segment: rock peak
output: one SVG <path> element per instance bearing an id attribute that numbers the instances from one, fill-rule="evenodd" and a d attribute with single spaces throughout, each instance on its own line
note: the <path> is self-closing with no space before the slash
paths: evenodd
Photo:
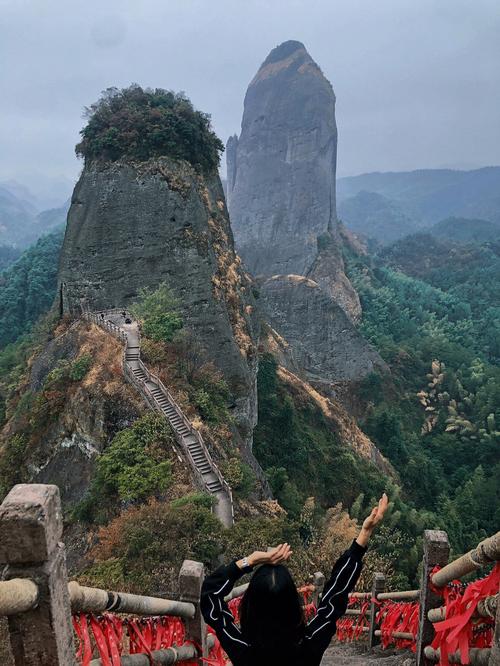
<path id="1" fill-rule="evenodd" d="M 308 55 L 307 51 L 303 43 L 296 40 L 289 40 L 282 43 L 273 49 L 272 50 L 264 61 L 263 66 L 280 61 L 289 57 L 293 54 L 299 51 L 302 51 Z"/>
<path id="2" fill-rule="evenodd" d="M 240 137 L 231 137 L 227 147 L 227 198 L 237 249 L 247 269 L 254 275 L 266 277 L 291 274 L 309 277 L 355 321 L 360 315 L 359 299 L 344 272 L 340 235 L 336 211 L 335 173 L 336 169 L 337 133 L 335 118 L 335 95 L 330 83 L 300 41 L 290 40 L 276 46 L 264 61 L 247 90 Z M 320 239 L 325 246 L 318 255 L 318 244 Z"/>
<path id="3" fill-rule="evenodd" d="M 294 274 L 305 275 L 317 253 L 317 237 L 336 226 L 335 181 L 337 134 L 335 119 L 335 96 L 330 83 L 300 41 L 287 41 L 273 49 L 259 69 L 248 88 L 245 98 L 241 133 L 238 139 L 232 138 L 227 147 L 228 202 L 233 230 L 239 253 L 249 271 L 255 275 Z"/>

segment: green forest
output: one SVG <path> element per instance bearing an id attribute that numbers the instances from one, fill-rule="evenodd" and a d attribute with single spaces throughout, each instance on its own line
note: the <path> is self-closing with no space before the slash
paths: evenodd
<path id="1" fill-rule="evenodd" d="M 362 332 L 376 347 L 390 366 L 392 374 L 390 385 L 384 386 L 384 378 L 373 375 L 368 378 L 363 389 L 369 408 L 361 426 L 398 470 L 402 481 L 405 497 L 416 507 L 435 512 L 448 531 L 454 548 L 462 552 L 496 529 L 500 518 L 500 465 L 498 451 L 500 440 L 500 370 L 498 366 L 500 337 L 500 259 L 498 246 L 459 247 L 437 271 L 431 266 L 418 279 L 390 266 L 409 267 L 418 259 L 421 267 L 427 262 L 417 248 L 423 249 L 424 243 L 419 237 L 410 237 L 376 258 L 351 255 L 347 257 L 348 273 L 361 298 L 363 310 Z"/>
<path id="2" fill-rule="evenodd" d="M 254 438 L 254 450 L 267 475 L 275 495 L 289 514 L 281 528 L 306 543 L 308 530 L 320 528 L 327 508 L 342 502 L 353 518 L 359 519 L 383 488 L 392 496 L 391 514 L 376 539 L 377 552 L 398 567 L 392 583 L 403 587 L 414 583 L 424 528 L 446 528 L 455 552 L 463 552 L 496 529 L 500 519 L 500 465 L 498 453 L 500 434 L 500 253 L 498 244 L 453 246 L 438 240 L 431 244 L 424 234 L 406 238 L 374 255 L 345 253 L 346 270 L 360 296 L 363 309 L 361 332 L 377 348 L 390 367 L 391 375 L 368 375 L 359 391 L 366 408 L 360 425 L 396 469 L 400 479 L 390 481 L 372 466 L 344 448 L 319 409 L 295 397 L 279 377 L 276 359 L 268 354 L 261 355 L 258 376 L 259 419 Z M 46 235 L 1 273 L 0 286 L 0 408 L 14 389 L 30 355 L 51 324 L 45 319 L 55 298 L 57 265 L 63 232 Z M 170 297 L 159 290 L 163 299 L 144 292 L 141 303 L 150 312 L 147 318 L 140 309 L 135 314 L 144 320 L 151 355 L 162 339 L 169 341 L 182 326 L 182 320 L 157 309 Z M 113 456 L 132 436 L 133 430 L 116 438 L 102 462 L 116 465 Z M 210 423 L 212 416 L 197 391 L 194 401 L 203 419 Z M 312 518 L 304 523 L 304 509 L 310 496 L 317 498 Z M 249 476 L 244 495 L 248 496 L 254 482 Z"/>
<path id="3" fill-rule="evenodd" d="M 16 341 L 19 337 L 28 332 L 41 315 L 48 311 L 54 301 L 57 279 L 58 259 L 64 235 L 64 230 L 58 230 L 41 238 L 37 243 L 24 252 L 18 260 L 6 268 L 0 275 L 0 349 L 9 343 Z"/>

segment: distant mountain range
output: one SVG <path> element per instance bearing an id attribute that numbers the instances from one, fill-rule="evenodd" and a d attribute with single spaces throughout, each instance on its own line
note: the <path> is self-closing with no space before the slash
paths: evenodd
<path id="1" fill-rule="evenodd" d="M 0 188 L 0 246 L 23 248 L 27 247 L 36 241 L 40 236 L 65 224 L 70 201 L 66 202 L 60 207 L 40 212 L 34 205 L 34 199 L 26 188 L 18 185 L 12 186 L 4 183 Z"/>
<path id="2" fill-rule="evenodd" d="M 435 169 L 401 172 L 370 173 L 352 177 L 340 178 L 337 183 L 338 209 L 340 219 L 353 231 L 386 244 L 405 236 L 430 227 L 437 223 L 450 218 L 470 220 L 470 224 L 481 225 L 484 232 L 489 222 L 500 226 L 500 167 L 486 167 L 470 171 L 457 171 L 445 169 Z M 450 229 L 455 224 L 449 221 L 446 226 Z M 467 223 L 461 222 L 461 228 L 465 229 Z"/>

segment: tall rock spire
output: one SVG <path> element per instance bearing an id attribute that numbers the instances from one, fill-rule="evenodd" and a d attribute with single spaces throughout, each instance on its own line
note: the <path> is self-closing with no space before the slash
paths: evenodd
<path id="1" fill-rule="evenodd" d="M 249 86 L 245 99 L 240 139 L 232 136 L 228 143 L 228 199 L 232 225 L 239 251 L 248 269 L 254 274 L 305 273 L 313 262 L 317 249 L 317 237 L 329 230 L 335 232 L 336 220 L 335 181 L 337 142 L 337 131 L 335 119 L 335 96 L 331 85 L 301 42 L 288 40 L 271 51 Z"/>
<path id="2" fill-rule="evenodd" d="M 335 96 L 332 86 L 302 44 L 297 41 L 287 41 L 272 50 L 249 85 L 245 98 L 241 137 L 231 136 L 227 144 L 227 199 L 237 249 L 249 271 L 255 275 L 297 274 L 310 277 L 340 305 L 352 320 L 357 320 L 361 312 L 358 296 L 344 273 L 336 207 L 335 181 L 336 177 L 337 131 L 335 116 Z"/>

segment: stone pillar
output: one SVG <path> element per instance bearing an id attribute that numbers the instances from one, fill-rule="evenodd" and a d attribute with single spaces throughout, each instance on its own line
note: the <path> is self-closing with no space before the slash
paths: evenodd
<path id="1" fill-rule="evenodd" d="M 380 607 L 375 603 L 378 594 L 384 591 L 385 587 L 385 576 L 381 573 L 375 573 L 372 586 L 370 613 L 369 638 L 369 647 L 370 649 L 380 642 L 379 638 L 374 635 L 377 628 L 376 616 Z"/>
<path id="2" fill-rule="evenodd" d="M 208 657 L 207 638 L 207 633 L 206 626 L 200 611 L 200 605 L 201 589 L 204 577 L 204 568 L 202 563 L 189 560 L 184 560 L 179 576 L 180 600 L 184 602 L 189 602 L 195 604 L 196 610 L 195 616 L 191 619 L 185 619 L 186 633 L 186 640 L 191 640 L 201 648 L 200 658 L 196 662 L 202 666 L 204 665 L 201 657 Z"/>
<path id="3" fill-rule="evenodd" d="M 38 603 L 33 609 L 9 617 L 9 628 L 12 651 L 16 666 L 76 666 L 64 545 L 60 542 L 63 528 L 61 504 L 57 485 L 19 484 L 12 489 L 0 507 L 0 564 L 5 565 L 4 574 L 5 579 L 26 578 L 38 585 Z"/>
<path id="4" fill-rule="evenodd" d="M 497 604 L 494 635 L 492 646 L 490 654 L 489 666 L 500 666 L 500 603 Z M 499 594 L 500 596 L 500 589 Z"/>
<path id="5" fill-rule="evenodd" d="M 443 531 L 431 530 L 424 530 L 424 547 L 422 577 L 420 590 L 420 605 L 419 632 L 417 640 L 416 659 L 417 666 L 431 666 L 434 662 L 430 661 L 425 655 L 424 650 L 432 641 L 434 637 L 434 631 L 432 623 L 428 619 L 428 613 L 430 609 L 442 606 L 442 598 L 433 592 L 431 588 L 430 573 L 435 566 L 443 567 L 447 564 L 450 550 L 447 534 Z"/>

